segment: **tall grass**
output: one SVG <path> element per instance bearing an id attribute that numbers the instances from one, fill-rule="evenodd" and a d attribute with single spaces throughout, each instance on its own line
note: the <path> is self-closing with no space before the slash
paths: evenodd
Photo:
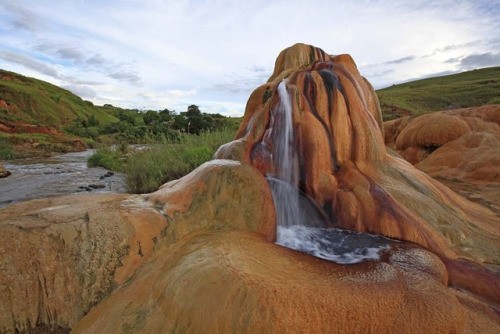
<path id="1" fill-rule="evenodd" d="M 235 130 L 224 129 L 216 132 L 205 132 L 198 135 L 181 134 L 180 138 L 176 140 L 168 140 L 164 138 L 162 142 L 150 145 L 147 149 L 132 152 L 123 160 L 124 155 L 115 150 L 107 148 L 98 149 L 96 153 L 89 158 L 89 165 L 99 165 L 117 171 L 122 171 L 125 175 L 127 190 L 132 193 L 148 193 L 156 190 L 164 183 L 182 177 L 203 163 L 211 159 L 219 146 L 232 140 L 234 136 Z"/>
<path id="2" fill-rule="evenodd" d="M 102 147 L 97 149 L 95 153 L 90 156 L 87 161 L 87 165 L 90 167 L 95 167 L 100 166 L 110 170 L 117 171 L 122 171 L 124 167 L 125 158 L 122 153 L 118 150 L 114 149 L 110 147 Z"/>
<path id="3" fill-rule="evenodd" d="M 13 151 L 11 146 L 9 142 L 4 138 L 1 138 L 0 136 L 0 159 L 4 160 L 7 159 L 11 159 L 15 157 L 14 151 Z"/>
<path id="4" fill-rule="evenodd" d="M 187 174 L 194 169 L 205 162 L 210 160 L 218 147 L 223 144 L 232 140 L 235 132 L 224 129 L 225 130 L 214 132 L 205 132 L 198 135 L 191 135 L 183 134 L 179 141 L 174 142 L 166 140 L 159 144 L 154 145 L 149 149 L 137 153 L 131 156 L 128 160 L 124 170 L 127 188 L 129 192 L 136 193 L 145 193 L 154 191 L 162 184 L 181 177 Z"/>

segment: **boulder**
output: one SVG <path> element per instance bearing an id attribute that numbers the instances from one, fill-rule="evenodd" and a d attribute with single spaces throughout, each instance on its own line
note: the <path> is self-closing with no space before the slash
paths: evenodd
<path id="1" fill-rule="evenodd" d="M 10 175 L 11 175 L 11 173 L 5 169 L 2 163 L 0 163 L 0 178 L 6 177 Z"/>

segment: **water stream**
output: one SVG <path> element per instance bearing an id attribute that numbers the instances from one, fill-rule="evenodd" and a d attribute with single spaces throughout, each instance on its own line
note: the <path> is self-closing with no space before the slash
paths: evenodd
<path id="1" fill-rule="evenodd" d="M 101 167 L 87 168 L 87 160 L 94 150 L 81 151 L 46 158 L 26 159 L 3 162 L 5 168 L 13 174 L 5 178 L 0 178 L 0 208 L 16 202 L 40 198 L 84 192 L 125 192 L 124 176 L 119 173 L 112 173 Z"/>
<path id="2" fill-rule="evenodd" d="M 267 176 L 273 195 L 277 219 L 277 244 L 335 262 L 346 264 L 379 259 L 381 252 L 390 248 L 391 240 L 379 236 L 363 233 L 359 233 L 337 228 L 326 228 L 327 224 L 326 218 L 313 202 L 305 195 L 300 193 L 298 186 L 299 175 L 298 160 L 293 129 L 293 111 L 290 97 L 286 85 L 286 81 L 282 81 L 278 87 L 280 102 L 272 114 L 270 135 L 273 143 L 272 155 L 273 169 Z"/>

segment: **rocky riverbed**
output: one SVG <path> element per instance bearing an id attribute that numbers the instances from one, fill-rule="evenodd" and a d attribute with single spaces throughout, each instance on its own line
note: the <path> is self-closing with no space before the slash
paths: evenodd
<path id="1" fill-rule="evenodd" d="M 0 179 L 0 208 L 16 202 L 39 198 L 71 194 L 81 192 L 126 192 L 123 174 L 111 172 L 101 167 L 88 168 L 86 162 L 93 150 L 80 151 L 46 158 L 26 159 L 3 162 L 4 166 L 11 174 L 10 176 Z"/>

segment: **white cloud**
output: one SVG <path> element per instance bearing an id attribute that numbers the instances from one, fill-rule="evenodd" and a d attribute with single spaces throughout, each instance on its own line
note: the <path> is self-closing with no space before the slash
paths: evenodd
<path id="1" fill-rule="evenodd" d="M 197 94 L 197 89 L 184 90 L 174 89 L 173 90 L 169 90 L 166 92 L 168 96 L 169 96 L 173 98 L 181 98 L 186 97 L 193 96 Z"/>
<path id="2" fill-rule="evenodd" d="M 13 7 L 10 0 L 0 0 L 0 20 L 7 23 L 0 30 L 2 37 L 0 52 L 14 53 L 18 60 L 0 58 L 0 67 L 21 71 L 25 74 L 42 73 L 54 83 L 62 85 L 78 85 L 75 80 L 97 83 L 88 87 L 96 92 L 93 103 L 109 103 L 127 107 L 183 110 L 188 104 L 197 104 L 211 110 L 242 113 L 246 100 L 253 89 L 265 81 L 272 71 L 275 58 L 282 49 L 297 42 L 313 44 L 333 54 L 350 53 L 359 65 L 361 72 L 377 87 L 439 72 L 460 70 L 459 63 L 445 62 L 451 58 L 463 58 L 476 54 L 499 54 L 500 41 L 491 36 L 500 36 L 500 1 L 424 1 L 399 1 L 379 0 L 369 1 L 325 0 L 305 1 L 297 0 L 215 1 L 174 0 L 80 1 L 18 0 Z M 50 75 L 50 69 L 55 70 L 58 76 Z"/>
<path id="3" fill-rule="evenodd" d="M 95 90 L 88 86 L 84 85 L 76 85 L 73 84 L 69 85 L 61 86 L 64 88 L 85 99 L 89 99 L 96 98 L 97 94 Z"/>

